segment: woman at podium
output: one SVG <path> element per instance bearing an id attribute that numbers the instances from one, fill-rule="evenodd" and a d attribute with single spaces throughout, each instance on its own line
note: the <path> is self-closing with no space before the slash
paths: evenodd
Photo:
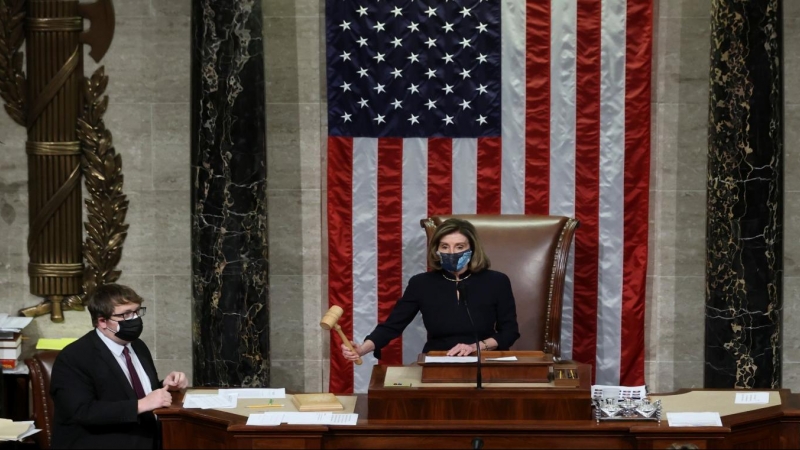
<path id="1" fill-rule="evenodd" d="M 359 357 L 371 352 L 380 360 L 381 349 L 400 335 L 420 311 L 429 338 L 421 352 L 446 351 L 448 356 L 464 356 L 475 352 L 478 344 L 482 350 L 507 350 L 519 337 L 515 303 L 509 278 L 505 274 L 490 269 L 490 260 L 484 251 L 473 225 L 467 220 L 452 218 L 445 221 L 437 227 L 428 245 L 427 256 L 429 271 L 415 275 L 410 279 L 401 299 L 397 302 L 386 321 L 380 324 L 367 336 L 362 344 L 353 343 L 355 352 L 349 350 L 345 345 L 341 346 L 344 358 L 354 361 Z"/>

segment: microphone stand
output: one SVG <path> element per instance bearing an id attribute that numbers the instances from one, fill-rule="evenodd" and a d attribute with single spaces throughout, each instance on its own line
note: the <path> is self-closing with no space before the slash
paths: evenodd
<path id="1" fill-rule="evenodd" d="M 480 341 L 479 341 L 476 328 L 472 317 L 470 311 L 467 300 L 466 290 L 463 284 L 458 283 L 457 288 L 460 300 L 465 309 L 472 328 L 474 339 L 475 339 L 477 355 L 477 363 L 476 367 L 477 371 L 476 379 L 477 385 L 476 389 L 482 389 L 482 370 Z"/>

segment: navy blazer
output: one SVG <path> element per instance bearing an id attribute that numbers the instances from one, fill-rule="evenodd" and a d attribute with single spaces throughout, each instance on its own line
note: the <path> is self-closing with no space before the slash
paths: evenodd
<path id="1" fill-rule="evenodd" d="M 54 362 L 51 378 L 51 394 L 54 406 L 52 448 L 153 448 L 156 431 L 156 420 L 152 412 L 138 414 L 138 399 L 131 385 L 116 359 L 94 329 L 62 350 Z M 131 343 L 132 347 L 148 376 L 153 391 L 160 387 L 156 370 L 151 354 L 143 341 L 137 339 Z"/>

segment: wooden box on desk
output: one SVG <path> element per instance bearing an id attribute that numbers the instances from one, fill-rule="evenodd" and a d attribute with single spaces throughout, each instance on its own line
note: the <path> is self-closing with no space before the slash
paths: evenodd
<path id="1" fill-rule="evenodd" d="M 484 351 L 481 355 L 482 366 L 481 371 L 483 383 L 546 383 L 552 380 L 553 366 L 553 357 L 540 351 Z M 425 356 L 446 356 L 447 351 L 432 351 L 427 354 L 421 352 L 416 363 L 422 367 L 422 383 L 468 383 L 476 381 L 476 363 L 426 363 Z M 498 361 L 490 359 L 516 357 L 515 361 Z"/>
<path id="2" fill-rule="evenodd" d="M 556 386 L 553 382 L 543 383 L 483 383 L 483 389 L 477 389 L 474 381 L 469 383 L 422 383 L 421 378 L 422 367 L 416 365 L 408 366 L 374 366 L 368 392 L 368 419 L 401 421 L 426 420 L 583 420 L 591 419 L 591 374 L 589 365 L 573 364 L 577 371 L 579 386 Z M 386 383 L 389 370 L 402 370 L 412 375 L 397 383 Z M 554 364 L 554 369 L 558 369 L 558 364 Z"/>

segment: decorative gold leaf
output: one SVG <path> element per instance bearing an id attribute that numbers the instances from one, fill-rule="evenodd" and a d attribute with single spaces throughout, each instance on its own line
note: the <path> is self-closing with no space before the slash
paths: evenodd
<path id="1" fill-rule="evenodd" d="M 84 257 L 86 261 L 83 284 L 84 298 L 92 294 L 97 286 L 116 281 L 121 272 L 114 269 L 121 259 L 122 247 L 127 234 L 128 225 L 124 223 L 128 202 L 122 191 L 121 158 L 114 149 L 111 134 L 106 128 L 103 119 L 108 103 L 108 97 L 104 95 L 108 80 L 101 65 L 84 83 L 83 89 L 84 101 L 84 109 L 78 124 L 78 132 L 82 145 L 82 165 L 85 187 L 91 198 L 86 200 L 87 220 L 84 225 L 87 234 L 84 244 Z"/>

